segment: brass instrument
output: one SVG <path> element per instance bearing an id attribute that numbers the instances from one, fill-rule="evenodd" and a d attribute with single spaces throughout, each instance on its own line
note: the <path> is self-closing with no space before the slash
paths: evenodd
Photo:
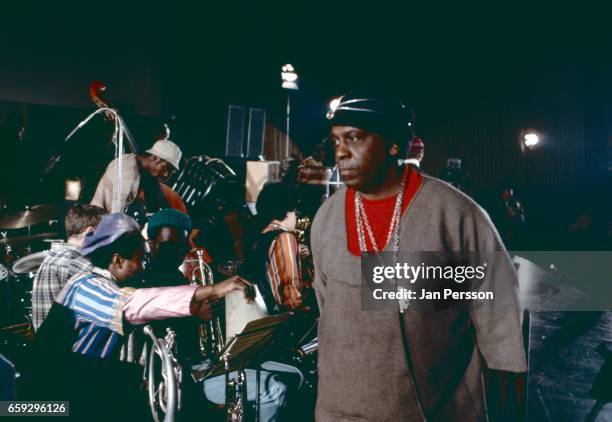
<path id="1" fill-rule="evenodd" d="M 311 220 L 309 216 L 304 216 L 297 220 L 296 226 L 294 231 L 298 239 L 298 243 L 303 244 L 306 242 L 306 235 L 312 224 Z"/>
<path id="2" fill-rule="evenodd" d="M 210 321 L 200 323 L 199 328 L 199 340 L 200 350 L 203 356 L 210 356 L 219 352 L 223 349 L 224 341 L 222 334 L 220 322 L 218 316 Z M 197 259 L 198 265 L 193 270 L 191 276 L 191 284 L 208 285 L 212 285 L 214 282 L 213 272 L 209 265 L 204 260 L 202 250 L 197 250 Z"/>
<path id="3" fill-rule="evenodd" d="M 309 233 L 312 223 L 309 216 L 305 216 L 298 219 L 296 225 L 295 232 L 298 242 L 298 250 L 302 265 L 302 272 L 303 278 L 309 281 L 314 280 L 314 265 L 311 253 L 309 248 L 310 238 Z"/>
<path id="4" fill-rule="evenodd" d="M 225 355 L 223 358 L 225 369 L 225 375 L 226 387 L 225 396 L 226 422 L 243 422 L 245 419 L 245 405 L 247 397 L 246 384 L 246 372 L 241 368 L 237 373 L 237 378 L 230 379 L 229 373 L 230 375 L 228 359 L 229 356 Z"/>
<path id="5" fill-rule="evenodd" d="M 142 331 L 152 339 L 151 347 L 146 362 L 147 367 L 145 372 L 149 399 L 149 404 L 154 422 L 171 422 L 175 420 L 177 414 L 181 408 L 181 396 L 182 368 L 175 357 L 176 353 L 176 348 L 175 333 L 168 327 L 164 338 L 158 338 L 150 325 L 146 325 Z"/>

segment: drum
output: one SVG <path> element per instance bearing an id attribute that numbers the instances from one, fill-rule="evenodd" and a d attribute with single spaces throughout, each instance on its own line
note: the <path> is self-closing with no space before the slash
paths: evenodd
<path id="1" fill-rule="evenodd" d="M 8 268 L 1 264 L 0 265 L 0 326 L 3 326 L 10 322 L 10 315 L 12 314 L 11 299 L 11 287 L 10 272 Z"/>
<path id="2" fill-rule="evenodd" d="M 59 232 L 46 232 L 28 235 L 22 235 L 18 233 L 18 230 L 14 230 L 15 235 L 11 236 L 4 236 L 4 231 L 0 237 L 0 261 L 6 265 L 10 266 L 19 258 L 29 255 L 33 251 L 38 251 L 48 249 L 50 242 L 55 242 L 59 235 Z"/>
<path id="3" fill-rule="evenodd" d="M 12 291 L 12 305 L 18 317 L 22 316 L 31 317 L 32 313 L 32 299 L 33 281 L 36 274 L 47 254 L 47 251 L 32 253 L 15 261 L 12 267 L 13 276 L 11 289 Z"/>
<path id="4" fill-rule="evenodd" d="M 12 271 L 16 274 L 25 274 L 36 273 L 45 258 L 47 254 L 47 251 L 42 251 L 27 255 L 15 261 L 12 267 Z"/>
<path id="5" fill-rule="evenodd" d="M 32 340 L 33 331 L 32 330 L 31 317 L 32 309 L 31 305 L 32 277 L 22 274 L 18 275 L 14 273 L 2 264 L 0 266 L 0 349 L 9 355 L 18 356 L 22 353 L 23 348 Z"/>

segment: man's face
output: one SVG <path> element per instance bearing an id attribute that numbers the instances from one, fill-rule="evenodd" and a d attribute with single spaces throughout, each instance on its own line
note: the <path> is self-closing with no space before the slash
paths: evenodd
<path id="1" fill-rule="evenodd" d="M 156 238 L 148 240 L 151 248 L 151 254 L 155 263 L 169 269 L 176 269 L 182 264 L 186 255 L 189 251 L 189 244 L 188 239 L 189 233 L 185 230 L 180 230 L 174 227 L 163 227 L 158 230 Z"/>
<path id="2" fill-rule="evenodd" d="M 387 145 L 382 138 L 375 134 L 362 129 L 349 126 L 332 126 L 331 137 L 334 147 L 336 163 L 343 181 L 349 187 L 365 193 L 373 192 L 383 183 L 391 162 L 390 158 L 397 155 L 397 148 Z"/>
<path id="3" fill-rule="evenodd" d="M 147 169 L 151 175 L 153 177 L 159 180 L 166 180 L 172 170 L 172 166 L 166 161 L 152 154 L 149 165 Z"/>
<path id="4" fill-rule="evenodd" d="M 119 283 L 124 283 L 132 279 L 144 270 L 143 266 L 145 251 L 143 242 L 136 250 L 132 257 L 129 259 L 122 257 L 117 254 L 114 255 L 113 260 L 109 269 L 115 278 Z"/>

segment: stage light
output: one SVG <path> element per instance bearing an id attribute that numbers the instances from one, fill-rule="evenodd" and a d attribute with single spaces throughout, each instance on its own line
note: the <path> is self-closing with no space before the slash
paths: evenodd
<path id="1" fill-rule="evenodd" d="M 525 147 L 529 148 L 533 148 L 534 147 L 539 143 L 540 139 L 538 135 L 535 133 L 531 132 L 526 134 L 525 134 L 523 139 Z"/>
<path id="2" fill-rule="evenodd" d="M 286 118 L 286 125 L 285 148 L 285 157 L 284 161 L 286 164 L 290 154 L 290 104 L 291 90 L 298 90 L 298 83 L 297 85 L 298 76 L 296 72 L 294 67 L 290 64 L 285 64 L 281 69 L 282 88 L 289 90 L 287 93 Z"/>
<path id="3" fill-rule="evenodd" d="M 295 82 L 297 79 L 298 78 L 296 73 L 290 72 L 283 72 L 282 75 L 283 81 L 290 82 Z"/>
<path id="4" fill-rule="evenodd" d="M 297 90 L 298 88 L 297 79 L 298 81 L 298 76 L 294 68 L 291 64 L 287 64 L 282 67 L 281 71 L 282 87 L 283 89 Z"/>
<path id="5" fill-rule="evenodd" d="M 80 198 L 82 190 L 82 184 L 79 178 L 75 179 L 65 179 L 65 200 L 78 201 Z"/>

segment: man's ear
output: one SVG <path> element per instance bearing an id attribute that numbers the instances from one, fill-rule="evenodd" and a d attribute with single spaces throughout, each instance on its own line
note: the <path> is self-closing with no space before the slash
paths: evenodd
<path id="1" fill-rule="evenodd" d="M 146 241 L 149 247 L 149 250 L 152 251 L 154 250 L 154 244 L 153 240 L 149 239 L 146 240 Z"/>
<path id="2" fill-rule="evenodd" d="M 389 150 L 389 154 L 393 157 L 395 157 L 399 155 L 400 149 L 398 145 L 396 144 L 392 144 Z"/>

